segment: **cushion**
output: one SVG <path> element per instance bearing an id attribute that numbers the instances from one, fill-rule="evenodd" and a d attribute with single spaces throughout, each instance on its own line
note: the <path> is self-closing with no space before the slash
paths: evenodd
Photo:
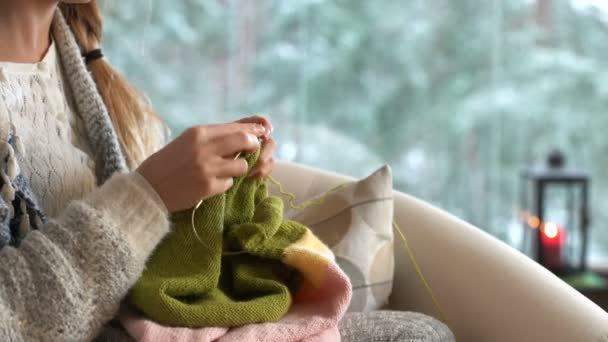
<path id="1" fill-rule="evenodd" d="M 392 227 L 393 209 L 392 173 L 389 166 L 384 166 L 366 178 L 342 187 L 326 196 L 319 194 L 308 199 L 298 198 L 298 203 L 313 201 L 322 201 L 321 205 L 311 205 L 300 211 L 286 207 L 286 218 L 302 223 L 307 226 L 325 243 L 331 248 L 335 255 L 337 262 L 349 277 L 353 286 L 353 295 L 348 312 L 369 311 L 380 309 L 387 304 L 392 289 L 394 266 L 393 233 Z"/>

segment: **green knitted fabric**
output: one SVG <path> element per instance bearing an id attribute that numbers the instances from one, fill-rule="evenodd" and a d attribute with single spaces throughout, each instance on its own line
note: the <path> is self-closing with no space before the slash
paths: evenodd
<path id="1" fill-rule="evenodd" d="M 280 198 L 269 196 L 265 182 L 248 178 L 236 178 L 233 186 L 228 192 L 206 200 L 197 211 L 195 219 L 197 232 L 203 241 L 198 241 L 191 228 L 191 209 L 173 215 L 173 231 L 158 247 L 148 262 L 145 271 L 132 290 L 131 302 L 151 319 L 166 326 L 197 327 L 231 327 L 255 323 L 278 321 L 288 310 L 292 301 L 292 291 L 298 282 L 298 274 L 281 263 L 281 257 L 286 247 L 300 239 L 308 229 L 296 222 L 283 220 L 283 205 Z M 254 165 L 258 155 L 254 154 L 247 157 L 250 167 Z"/>

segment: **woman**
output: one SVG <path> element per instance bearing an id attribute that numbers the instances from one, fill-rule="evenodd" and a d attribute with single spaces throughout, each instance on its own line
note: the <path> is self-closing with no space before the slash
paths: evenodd
<path id="1" fill-rule="evenodd" d="M 233 160 L 237 153 L 262 149 L 261 160 L 249 176 L 266 177 L 272 172 L 274 143 L 271 136 L 272 124 L 263 118 L 247 118 L 235 123 L 192 127 L 164 146 L 164 126 L 148 105 L 105 62 L 100 51 L 101 19 L 97 3 L 86 0 L 0 0 L 0 248 L 0 341 L 87 341 L 99 336 L 115 341 L 129 338 L 112 321 L 123 298 L 142 272 L 146 259 L 169 230 L 168 213 L 189 208 L 200 200 L 226 191 L 232 184 L 232 178 L 245 174 L 247 167 L 245 160 Z M 445 326 L 423 315 L 389 312 L 377 312 L 372 314 L 349 314 L 340 325 L 344 340 L 369 340 L 372 336 L 389 340 L 425 339 L 431 341 L 451 340 L 451 335 Z"/>

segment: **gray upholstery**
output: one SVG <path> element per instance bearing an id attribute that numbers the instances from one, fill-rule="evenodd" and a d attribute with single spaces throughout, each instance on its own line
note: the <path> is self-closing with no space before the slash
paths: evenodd
<path id="1" fill-rule="evenodd" d="M 446 325 L 431 317 L 423 314 L 417 313 L 398 311 L 377 311 L 365 313 L 348 313 L 339 324 L 340 332 L 343 342 L 395 342 L 399 341 L 410 342 L 450 342 L 455 340 L 453 335 Z"/>

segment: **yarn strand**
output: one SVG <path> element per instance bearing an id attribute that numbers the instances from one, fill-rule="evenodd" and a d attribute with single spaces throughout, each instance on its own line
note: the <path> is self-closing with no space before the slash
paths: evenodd
<path id="1" fill-rule="evenodd" d="M 336 191 L 341 189 L 351 184 L 350 182 L 340 184 L 334 187 L 327 191 L 317 200 L 310 200 L 299 205 L 295 205 L 296 197 L 294 193 L 286 191 L 281 183 L 271 176 L 269 176 L 268 179 L 272 184 L 276 186 L 280 194 L 288 197 L 289 199 L 288 203 L 290 208 L 300 211 L 304 210 L 309 207 L 315 205 L 322 205 L 328 196 Z"/>
<path id="2" fill-rule="evenodd" d="M 429 283 L 426 278 L 422 272 L 420 267 L 416 260 L 410 247 L 407 239 L 397 223 L 394 220 L 392 224 L 394 230 L 400 237 L 403 243 L 404 248 L 415 270 L 427 293 L 431 299 L 441 319 L 446 325 L 450 326 L 446 316 L 439 303 Z"/>

